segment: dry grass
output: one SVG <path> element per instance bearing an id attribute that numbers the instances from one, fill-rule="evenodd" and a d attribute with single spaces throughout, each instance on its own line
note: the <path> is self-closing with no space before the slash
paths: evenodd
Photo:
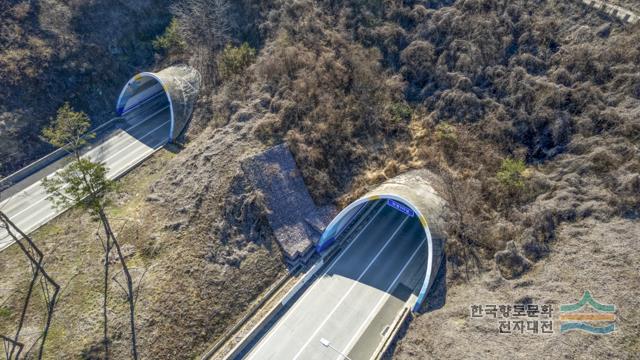
<path id="1" fill-rule="evenodd" d="M 394 359 L 438 359 L 443 358 L 478 359 L 482 358 L 501 359 L 605 358 L 634 359 L 640 350 L 638 334 L 640 327 L 640 317 L 635 290 L 640 279 L 634 265 L 640 261 L 637 234 L 640 229 L 637 221 L 616 218 L 606 223 L 591 219 L 563 226 L 558 233 L 558 240 L 549 256 L 535 265 L 529 273 L 516 280 L 505 280 L 495 268 L 463 284 L 448 285 L 446 303 L 443 308 L 420 316 L 411 324 L 406 336 L 400 343 L 394 355 Z M 506 304 L 523 303 L 528 301 L 537 304 L 551 303 L 555 312 L 553 316 L 555 333 L 551 335 L 515 334 L 498 334 L 498 318 L 470 318 L 470 306 L 477 304 Z M 616 305 L 616 332 L 610 335 L 600 336 L 576 332 L 559 334 L 558 309 L 561 304 L 576 303 L 587 289 L 599 302 Z"/>
<path id="2" fill-rule="evenodd" d="M 200 100 L 185 149 L 165 165 L 157 163 L 157 176 L 140 190 L 123 196 L 114 215 L 139 219 L 126 229 L 136 250 L 131 261 L 140 266 L 154 265 L 147 277 L 146 302 L 141 307 L 142 345 L 151 357 L 192 355 L 218 335 L 283 269 L 270 235 L 261 225 L 260 199 L 242 184 L 238 160 L 284 140 L 290 145 L 312 195 L 319 204 L 333 202 L 344 205 L 385 180 L 412 168 L 428 168 L 447 179 L 446 196 L 453 210 L 447 247 L 452 285 L 492 275 L 503 283 L 493 269 L 500 268 L 503 276 L 510 276 L 509 262 L 530 264 L 530 270 L 513 276 L 534 276 L 546 260 L 554 261 L 554 246 L 568 239 L 558 235 L 559 228 L 592 221 L 606 222 L 613 218 L 636 219 L 640 213 L 639 149 L 640 69 L 639 33 L 614 22 L 608 35 L 598 30 L 606 20 L 572 2 L 472 0 L 415 2 L 313 1 L 279 1 L 268 3 L 245 0 L 252 24 L 242 23 L 242 33 L 258 51 L 255 62 L 239 76 L 216 86 Z M 523 159 L 527 168 L 518 175 L 518 189 L 506 189 L 499 173 L 505 158 Z M 82 249 L 89 229 L 78 229 L 68 234 L 53 225 L 47 231 Z M 75 323 L 71 330 L 61 328 L 55 338 L 68 340 L 77 328 L 94 328 L 98 325 Z M 453 329 L 464 323 L 459 312 L 443 314 Z M 97 302 L 95 296 L 85 296 L 76 310 Z M 74 264 L 78 257 L 64 256 L 57 261 Z M 632 350 L 636 340 L 626 338 L 623 345 Z M 417 358 L 432 349 L 418 347 Z M 419 332 L 409 338 L 425 343 Z M 94 338 L 78 348 L 89 349 Z M 510 254 L 500 253 L 510 242 Z M 12 311 L 2 310 L 3 317 L 11 316 Z"/>
<path id="3" fill-rule="evenodd" d="M 82 110 L 89 114 L 95 127 L 114 116 L 114 102 L 121 88 L 137 69 L 148 68 L 153 65 L 152 39 L 162 31 L 169 21 L 167 0 L 139 0 L 123 6 L 118 0 L 97 1 L 91 0 L 64 1 L 56 0 L 50 1 L 10 0 L 0 2 L 0 44 L 0 104 L 0 176 L 5 176 L 52 150 L 50 145 L 38 136 L 55 115 L 56 110 L 66 101 L 71 102 L 74 108 Z"/>
<path id="4" fill-rule="evenodd" d="M 122 179 L 122 192 L 114 197 L 114 204 L 109 210 L 136 282 L 141 281 L 137 314 L 140 350 L 143 358 L 195 356 L 228 327 L 247 305 L 276 279 L 284 269 L 277 247 L 271 247 L 270 238 L 252 245 L 242 241 L 244 230 L 236 224 L 225 225 L 234 238 L 224 243 L 202 226 L 195 225 L 187 231 L 175 225 L 175 218 L 166 215 L 165 205 L 159 203 L 159 195 L 154 184 L 163 181 L 168 167 L 181 157 L 163 150 Z M 46 358 L 96 358 L 100 356 L 102 251 L 94 235 L 96 224 L 78 209 L 72 209 L 49 223 L 32 235 L 46 255 L 46 266 L 63 288 L 46 349 Z M 25 288 L 28 274 L 27 265 L 14 246 L 1 253 L 2 295 L 3 304 L 0 320 L 0 333 L 10 334 L 16 322 L 17 310 L 21 300 L 20 291 Z M 127 313 L 123 295 L 113 281 L 109 306 L 114 358 L 128 358 Z M 25 333 L 35 333 L 41 320 L 38 303 L 34 303 Z M 219 212 L 202 216 L 210 223 L 227 223 Z"/>

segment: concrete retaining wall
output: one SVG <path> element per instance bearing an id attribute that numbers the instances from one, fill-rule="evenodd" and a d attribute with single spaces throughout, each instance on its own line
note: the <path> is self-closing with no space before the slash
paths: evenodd
<path id="1" fill-rule="evenodd" d="M 619 6 L 602 1 L 598 0 L 579 0 L 584 4 L 599 11 L 601 11 L 624 22 L 628 23 L 633 24 L 637 23 L 640 18 L 638 15 L 631 11 L 623 8 Z"/>

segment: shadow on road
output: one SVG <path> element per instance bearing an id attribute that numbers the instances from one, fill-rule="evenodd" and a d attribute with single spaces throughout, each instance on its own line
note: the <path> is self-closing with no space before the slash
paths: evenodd
<path id="1" fill-rule="evenodd" d="M 427 256 L 427 249 L 426 236 L 422 226 L 417 217 L 409 217 L 383 204 L 379 216 L 372 220 L 366 229 L 349 249 L 343 250 L 344 254 L 338 261 L 324 276 L 337 276 L 351 279 L 355 281 L 388 293 L 404 303 L 413 295 L 418 296 L 426 278 Z M 387 247 L 383 245 L 389 240 Z"/>

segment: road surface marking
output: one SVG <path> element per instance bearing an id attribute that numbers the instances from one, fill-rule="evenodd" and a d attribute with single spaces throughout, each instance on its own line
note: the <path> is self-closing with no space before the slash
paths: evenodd
<path id="1" fill-rule="evenodd" d="M 99 148 L 103 145 L 107 144 L 107 140 L 111 141 L 112 140 L 118 138 L 118 144 L 120 139 L 119 138 L 124 134 L 143 124 L 148 120 L 159 114 L 162 110 L 163 111 L 169 108 L 167 106 L 155 112 L 141 121 L 135 124 L 112 137 L 107 138 L 101 145 L 89 150 L 84 156 L 85 156 L 90 152 Z M 13 199 L 18 198 L 25 197 L 32 188 L 41 183 L 41 179 L 40 181 L 35 182 L 19 192 L 11 196 L 5 200 L 0 203 L 0 209 Z M 48 175 L 45 177 L 51 176 L 62 169 L 59 169 Z M 102 126 L 100 126 L 95 129 L 98 129 Z M 170 121 L 169 119 L 165 124 Z"/>
<path id="2" fill-rule="evenodd" d="M 280 328 L 303 301 L 306 297 L 317 284 L 319 282 L 315 281 L 308 289 L 306 289 L 302 295 L 286 313 L 284 317 L 277 322 L 276 324 L 260 342 L 256 348 L 251 351 L 251 355 L 246 359 L 248 360 L 254 357 L 259 351 L 268 341 L 269 338 Z M 371 223 L 385 207 L 383 205 L 359 232 L 356 236 L 340 254 L 327 268 L 321 275 L 317 276 L 316 280 L 324 277 L 347 252 L 351 246 L 357 242 L 364 231 L 368 228 Z"/>
<path id="3" fill-rule="evenodd" d="M 129 164 L 133 163 L 137 161 L 142 161 L 148 153 L 152 153 L 156 151 L 155 147 L 160 145 L 166 140 L 164 140 L 156 144 L 153 148 L 142 153 L 143 157 L 138 157 L 126 164 L 125 168 L 117 172 L 114 177 L 122 173 L 128 169 Z M 39 224 L 36 222 L 36 227 L 24 233 L 28 233 L 47 223 L 47 222 L 61 214 L 57 212 L 51 212 L 47 215 L 48 214 L 43 215 L 42 219 L 45 221 Z M 14 242 L 12 238 L 10 240 L 9 237 L 10 237 L 8 232 L 4 231 L 5 232 L 4 236 L 0 238 L 0 251 L 2 251 Z M 25 220 L 31 220 L 32 216 L 25 218 Z M 42 199 L 35 203 L 40 203 L 43 199 Z M 15 226 L 18 226 L 17 222 Z M 24 226 L 23 224 L 19 226 Z"/>
<path id="4" fill-rule="evenodd" d="M 130 142 L 130 143 L 109 156 L 102 162 L 105 163 L 110 159 L 118 155 L 131 146 L 141 142 L 140 140 L 135 142 Z M 16 217 L 43 201 L 48 199 L 51 195 L 47 195 L 47 196 L 35 202 L 28 206 L 24 209 L 17 213 L 12 215 L 12 219 Z M 141 140 L 145 138 L 152 133 L 156 132 L 159 129 L 168 123 L 170 121 L 167 121 L 151 131 L 138 139 Z M 47 177 L 51 176 L 59 171 L 59 170 L 48 176 Z M 66 185 L 61 188 L 63 189 L 66 188 Z M 38 181 L 41 183 L 42 180 Z M 65 168 L 59 169 L 61 170 Z M 86 157 L 89 158 L 89 156 Z M 127 163 L 128 164 L 131 162 Z"/>
<path id="5" fill-rule="evenodd" d="M 136 139 L 136 141 L 130 142 L 125 146 L 120 149 L 106 158 L 103 162 L 106 162 L 114 157 L 118 155 L 130 147 L 134 145 L 142 143 L 141 141 L 150 135 L 154 133 L 171 121 L 168 120 L 163 123 L 140 137 L 134 137 L 130 135 L 131 137 Z M 41 203 L 48 200 L 50 196 L 48 195 L 30 204 L 25 208 L 15 214 L 12 214 L 11 217 L 16 223 L 18 225 L 19 220 L 15 219 L 20 215 L 28 210 Z M 146 156 L 149 151 L 149 149 L 140 153 L 140 155 L 132 160 L 125 164 L 125 168 L 136 161 L 140 161 L 140 158 Z M 41 216 L 46 220 L 40 224 L 41 225 L 47 222 L 61 213 L 55 211 L 49 215 L 45 215 Z M 159 113 L 159 110 L 156 114 L 149 117 L 144 121 L 137 124 L 122 132 L 126 132 L 140 125 Z M 7 233 L 0 238 L 0 243 L 5 242 L 13 242 L 5 240 L 10 236 Z M 167 141 L 164 138 L 162 141 L 150 148 L 151 151 L 155 151 L 155 148 L 165 142 Z M 30 216 L 25 218 L 19 222 L 24 223 L 31 222 L 32 216 Z M 122 168 L 119 170 L 115 170 L 115 175 L 124 172 Z M 13 197 L 10 197 L 4 204 L 0 205 L 0 208 L 5 205 Z M 46 177 L 51 176 L 56 173 L 63 169 L 60 169 Z M 31 186 L 41 184 L 41 180 Z M 7 247 L 5 246 L 1 246 L 0 251 L 3 250 Z M 89 151 L 84 157 L 89 158 Z M 31 232 L 28 229 L 26 232 L 27 233 Z M 162 111 L 166 109 L 166 107 L 161 110 Z M 116 137 L 114 137 L 108 139 L 110 140 Z M 35 212 L 34 215 L 38 215 Z"/>
<path id="6" fill-rule="evenodd" d="M 384 302 L 391 296 L 390 291 L 396 286 L 399 279 L 402 274 L 403 274 L 407 267 L 413 260 L 418 251 L 425 244 L 426 238 L 424 237 L 416 249 L 415 249 L 407 263 L 402 268 L 386 291 L 370 313 L 368 314 L 363 323 L 358 329 L 350 340 L 345 348 L 344 353 L 348 353 L 351 349 L 354 344 L 353 344 L 362 334 L 373 319 L 373 315 L 378 313 Z M 383 333 L 386 332 L 389 327 L 388 325 L 383 331 Z M 342 357 L 339 357 L 335 360 L 338 360 Z"/>
<path id="7" fill-rule="evenodd" d="M 126 164 L 124 168 L 114 174 L 114 177 L 118 176 L 128 169 L 128 166 L 132 163 L 137 162 L 144 160 L 147 155 L 156 151 L 155 147 L 160 145 L 166 140 L 163 140 L 157 144 L 152 148 L 140 154 L 145 156 L 140 156 L 132 160 Z M 62 213 L 54 211 L 42 216 L 43 221 L 41 223 L 35 222 L 35 227 L 28 230 L 24 232 L 27 234 L 45 224 L 58 216 Z M 3 230 L 4 234 L 0 239 L 0 251 L 2 251 L 14 242 L 12 238 L 10 238 L 9 233 Z M 27 220 L 31 220 L 34 216 L 29 216 L 22 221 L 23 224 Z M 48 195 L 45 199 L 41 199 L 34 203 L 35 204 L 42 202 L 44 200 L 49 198 Z M 16 226 L 29 226 L 25 225 L 16 223 Z M 32 223 L 32 221 L 28 221 Z"/>
<path id="8" fill-rule="evenodd" d="M 309 339 L 305 342 L 298 352 L 294 357 L 294 360 L 297 359 L 309 343 L 314 339 L 317 334 L 348 296 L 362 278 L 368 271 L 372 265 L 395 237 L 402 227 L 409 217 L 405 217 L 400 225 L 389 238 L 375 256 L 369 263 L 364 270 L 354 282 L 328 315 L 327 315 L 323 321 L 316 329 Z"/>

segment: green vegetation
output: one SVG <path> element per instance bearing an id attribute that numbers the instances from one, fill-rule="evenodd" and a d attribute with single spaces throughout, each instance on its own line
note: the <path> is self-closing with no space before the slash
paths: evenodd
<path id="1" fill-rule="evenodd" d="M 256 55 L 256 50 L 248 45 L 245 41 L 240 47 L 235 47 L 229 43 L 222 52 L 218 61 L 218 71 L 223 79 L 229 79 L 233 77 L 241 75 L 247 68 L 250 65 L 255 61 Z"/>
<path id="2" fill-rule="evenodd" d="M 521 190 L 525 188 L 525 178 L 524 174 L 526 169 L 526 166 L 523 160 L 519 159 L 506 158 L 502 161 L 500 169 L 497 173 L 496 177 L 500 184 L 509 191 L 512 192 Z"/>
<path id="3" fill-rule="evenodd" d="M 165 12 L 155 22 L 133 9 L 141 21 L 117 21 L 127 34 L 146 34 L 142 47 L 135 41 L 103 41 L 121 30 L 104 25 L 102 33 L 70 34 L 69 39 L 88 39 L 86 46 L 47 38 L 62 31 L 42 33 L 32 26 L 20 33 L 2 23 L 4 40 L 19 35 L 0 56 L 0 76 L 4 99 L 16 98 L 25 89 L 39 89 L 29 104 L 22 109 L 12 99 L 0 111 L 0 142 L 17 144 L 40 133 L 44 123 L 31 121 L 54 113 L 65 98 L 73 98 L 78 107 L 106 113 L 112 109 L 93 105 L 104 100 L 87 89 L 118 92 L 123 69 L 161 67 L 181 61 L 197 67 L 205 85 L 188 132 L 185 150 L 156 168 L 147 180 L 128 186 L 128 193 L 109 196 L 119 202 L 108 209 L 109 217 L 136 218 L 136 225 L 120 233 L 134 249 L 130 264 L 153 263 L 151 296 L 141 300 L 142 324 L 153 318 L 153 330 L 141 334 L 146 358 L 195 357 L 279 271 L 277 254 L 258 241 L 260 229 L 241 220 L 230 224 L 220 199 L 235 203 L 244 196 L 242 187 L 230 189 L 230 177 L 239 172 L 238 160 L 262 146 L 287 142 L 317 203 L 343 205 L 382 181 L 410 169 L 426 168 L 442 175 L 450 188 L 443 192 L 455 213 L 450 222 L 447 256 L 454 283 L 464 268 L 465 279 L 473 279 L 473 272 L 496 268 L 496 256 L 511 241 L 514 252 L 534 263 L 552 251 L 559 223 L 637 217 L 640 213 L 639 156 L 636 144 L 640 134 L 636 108 L 640 99 L 640 31 L 585 10 L 579 3 L 484 0 L 434 1 L 272 1 L 185 0 L 152 6 Z M 86 29 L 111 12 L 97 10 L 114 3 L 78 0 L 69 12 Z M 58 230 L 41 230 L 62 248 L 72 241 L 73 218 Z M 69 74 L 78 71 L 105 75 L 90 87 L 75 85 Z M 38 149 L 6 146 L 0 159 L 18 165 L 21 152 L 33 154 Z M 17 18 L 34 16 L 36 12 L 1 4 L 0 10 L 13 24 Z M 88 341 L 63 354 L 70 359 L 96 344 L 99 329 L 93 329 Z M 66 317 L 76 321 L 102 298 L 92 283 L 95 299 Z M 148 40 L 161 33 L 153 44 L 160 56 L 133 57 L 133 48 L 151 51 Z M 55 259 L 61 273 L 69 263 L 84 259 L 68 253 Z M 123 47 L 99 51 L 97 57 L 89 48 L 115 42 Z M 92 227 L 78 207 L 70 213 L 85 221 L 79 226 Z M 79 234 L 85 247 L 93 240 L 93 231 Z M 100 174 L 104 169 L 86 166 L 75 171 Z M 67 342 L 79 333 L 80 325 L 68 330 Z M 93 264 L 92 282 L 100 275 L 100 264 Z M 85 284 L 69 297 L 84 297 Z M 33 0 L 41 6 L 63 2 Z M 91 259 L 99 258 L 101 249 L 92 249 Z M 182 309 L 178 314 L 165 312 L 168 307 Z M 228 285 L 258 283 L 252 288 Z M 27 124 L 18 132 L 14 124 Z"/>
<path id="4" fill-rule="evenodd" d="M 78 204 L 91 212 L 94 216 L 98 216 L 100 210 L 106 206 L 109 198 L 105 195 L 116 188 L 116 183 L 106 178 L 107 169 L 103 164 L 91 162 L 83 157 L 58 172 L 54 177 L 43 179 L 43 185 L 47 192 L 53 195 L 50 199 L 56 207 L 65 208 Z"/>
<path id="5" fill-rule="evenodd" d="M 57 111 L 57 115 L 52 125 L 43 130 L 43 136 L 48 142 L 57 147 L 62 148 L 66 148 L 76 153 L 79 148 L 86 144 L 87 140 L 96 136 L 88 131 L 91 125 L 90 119 L 85 112 L 75 112 L 69 103 L 65 102 Z"/>
<path id="6" fill-rule="evenodd" d="M 456 128 L 450 124 L 446 123 L 439 123 L 435 128 L 435 136 L 438 141 L 449 144 L 457 144 L 458 140 L 458 134 Z"/>
<path id="7" fill-rule="evenodd" d="M 116 182 L 107 178 L 107 168 L 102 164 L 81 157 L 81 146 L 86 143 L 85 136 L 93 136 L 86 133 L 89 127 L 90 122 L 86 114 L 73 111 L 68 103 L 61 108 L 52 127 L 45 130 L 44 135 L 52 145 L 61 146 L 66 145 L 74 153 L 75 161 L 68 165 L 53 176 L 42 179 L 42 184 L 46 191 L 50 195 L 49 199 L 55 206 L 63 208 L 72 207 L 78 205 L 87 210 L 94 220 L 99 221 L 104 233 L 97 232 L 96 234 L 104 248 L 103 331 L 103 339 L 104 353 L 109 357 L 111 340 L 108 334 L 108 298 L 110 281 L 110 255 L 113 247 L 116 251 L 126 283 L 126 288 L 118 283 L 125 292 L 129 304 L 131 349 L 131 354 L 134 359 L 138 358 L 136 326 L 135 325 L 135 297 L 132 278 L 118 239 L 105 210 L 109 201 L 108 194 L 116 188 Z"/>
<path id="8" fill-rule="evenodd" d="M 170 23 L 165 30 L 163 34 L 155 38 L 152 43 L 155 49 L 162 52 L 170 53 L 176 51 L 182 51 L 187 47 L 186 42 L 182 38 L 179 31 L 179 24 L 177 19 L 173 18 Z"/>
<path id="9" fill-rule="evenodd" d="M 47 127 L 64 101 L 71 99 L 74 106 L 87 112 L 92 118 L 94 127 L 112 118 L 114 100 L 108 94 L 117 94 L 124 84 L 123 76 L 137 69 L 147 69 L 154 65 L 154 51 L 150 41 L 163 31 L 170 21 L 169 0 L 156 0 L 140 1 L 124 6 L 117 0 L 92 1 L 86 0 L 71 1 L 61 0 L 12 0 L 0 2 L 0 88 L 0 177 L 16 171 L 52 151 L 53 147 L 38 135 Z"/>
<path id="10" fill-rule="evenodd" d="M 411 118 L 413 113 L 413 111 L 411 107 L 405 103 L 393 103 L 389 108 L 392 118 L 394 122 L 403 122 L 405 123 L 412 119 Z"/>
<path id="11" fill-rule="evenodd" d="M 13 313 L 13 311 L 9 308 L 4 306 L 0 306 L 0 319 L 7 319 L 11 317 Z"/>
<path id="12" fill-rule="evenodd" d="M 106 179 L 107 169 L 103 164 L 93 162 L 81 157 L 80 148 L 87 143 L 87 139 L 92 138 L 96 135 L 88 132 L 90 125 L 90 120 L 85 113 L 73 111 L 69 103 L 65 103 L 59 110 L 52 126 L 44 129 L 43 136 L 54 146 L 66 148 L 74 154 L 76 160 L 68 166 L 56 173 L 56 176 L 43 178 L 42 183 L 47 192 L 52 195 L 49 199 L 54 205 L 60 208 L 72 207 L 78 204 L 91 212 L 93 216 L 98 216 L 100 212 L 106 205 L 108 191 L 116 189 L 116 182 Z"/>

